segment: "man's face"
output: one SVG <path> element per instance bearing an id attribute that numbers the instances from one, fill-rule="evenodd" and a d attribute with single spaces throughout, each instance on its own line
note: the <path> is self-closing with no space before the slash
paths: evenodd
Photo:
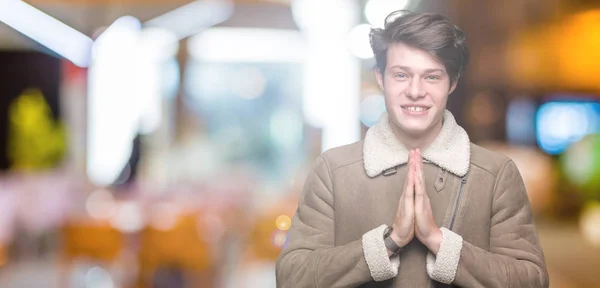
<path id="1" fill-rule="evenodd" d="M 378 82 L 385 95 L 386 108 L 391 122 L 405 134 L 415 136 L 425 135 L 437 127 L 441 127 L 441 122 L 446 106 L 448 96 L 454 89 L 456 84 L 450 85 L 451 80 L 445 69 L 444 65 L 425 51 L 411 47 L 401 42 L 388 47 L 387 58 L 387 65 L 383 75 L 379 71 L 376 73 Z"/>

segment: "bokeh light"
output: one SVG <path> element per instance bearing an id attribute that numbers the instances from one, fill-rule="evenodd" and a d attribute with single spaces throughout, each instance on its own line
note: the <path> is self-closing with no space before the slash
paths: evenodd
<path id="1" fill-rule="evenodd" d="M 116 211 L 116 207 L 113 196 L 110 191 L 103 189 L 98 189 L 90 194 L 87 199 L 86 204 L 86 208 L 89 215 L 93 218 L 100 220 L 106 220 L 113 216 Z"/>
<path id="2" fill-rule="evenodd" d="M 178 205 L 171 203 L 157 203 L 152 207 L 152 211 L 150 215 L 150 225 L 156 229 L 162 231 L 168 231 L 173 229 L 177 222 L 181 209 Z"/>
<path id="3" fill-rule="evenodd" d="M 600 134 L 593 134 L 585 137 L 568 148 L 561 159 L 563 170 L 568 180 L 586 194 L 590 199 L 600 200 Z"/>
<path id="4" fill-rule="evenodd" d="M 280 215 L 276 220 L 276 225 L 278 229 L 282 231 L 286 231 L 290 228 L 291 224 L 291 220 L 289 216 L 285 215 Z"/>
<path id="5" fill-rule="evenodd" d="M 133 202 L 124 202 L 119 204 L 119 207 L 117 208 L 117 212 L 111 219 L 111 225 L 116 228 L 126 233 L 132 233 L 140 231 L 144 225 L 144 221 L 142 211 L 139 203 Z"/>
<path id="6" fill-rule="evenodd" d="M 370 45 L 370 32 L 372 27 L 367 24 L 360 24 L 353 28 L 349 34 L 349 48 L 352 53 L 357 57 L 362 59 L 366 59 L 373 58 L 374 54 L 372 49 Z"/>
<path id="7" fill-rule="evenodd" d="M 85 288 L 111 288 L 115 287 L 113 280 L 110 274 L 104 269 L 100 267 L 96 266 L 88 270 L 85 274 Z"/>
<path id="8" fill-rule="evenodd" d="M 287 240 L 287 236 L 288 232 L 286 231 L 276 230 L 272 233 L 271 238 L 271 243 L 277 248 L 283 248 Z"/>
<path id="9" fill-rule="evenodd" d="M 338 0 L 331 0 L 327 1 L 317 0 L 291 0 L 291 7 L 293 20 L 300 29 L 300 30 L 311 33 L 315 32 L 315 30 L 321 30 L 349 26 L 354 20 L 354 15 L 352 15 L 356 10 L 356 4 L 354 1 Z"/>
<path id="10" fill-rule="evenodd" d="M 361 101 L 360 106 L 360 120 L 363 125 L 370 127 L 376 124 L 381 116 L 386 110 L 385 99 L 383 95 L 377 94 L 367 96 Z"/>
<path id="11" fill-rule="evenodd" d="M 560 154 L 571 144 L 579 140 L 589 134 L 600 132 L 600 103 L 592 102 L 549 102 L 544 104 L 538 109 L 537 116 L 537 127 L 536 131 L 538 144 L 544 151 L 550 154 Z"/>
<path id="12" fill-rule="evenodd" d="M 508 107 L 506 118 L 506 131 L 508 140 L 513 144 L 535 144 L 535 119 L 537 106 L 533 100 L 528 98 L 523 98 L 511 101 Z"/>
<path id="13" fill-rule="evenodd" d="M 292 109 L 282 108 L 273 113 L 270 118 L 270 134 L 275 143 L 287 150 L 297 147 L 302 143 L 303 135 L 303 128 L 304 128 L 301 116 Z"/>
<path id="14" fill-rule="evenodd" d="M 475 96 L 469 103 L 469 113 L 472 119 L 474 124 L 478 126 L 488 126 L 493 124 L 497 122 L 500 118 L 500 111 L 497 107 L 495 100 L 496 100 L 495 95 L 487 91 L 476 94 Z"/>
<path id="15" fill-rule="evenodd" d="M 385 19 L 390 13 L 398 10 L 402 10 L 407 8 L 410 2 L 409 0 L 370 0 L 365 7 L 365 15 L 370 24 L 379 28 L 383 28 Z"/>
<path id="16" fill-rule="evenodd" d="M 592 245 L 596 247 L 600 247 L 600 202 L 593 202 L 586 205 L 581 214 L 580 222 L 580 226 L 581 232 L 585 240 Z"/>

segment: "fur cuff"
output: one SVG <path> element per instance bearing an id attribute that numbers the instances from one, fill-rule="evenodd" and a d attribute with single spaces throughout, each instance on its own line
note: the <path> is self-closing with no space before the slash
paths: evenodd
<path id="1" fill-rule="evenodd" d="M 463 240 L 461 236 L 445 228 L 441 228 L 443 236 L 437 256 L 430 252 L 427 256 L 427 265 L 426 263 L 427 272 L 430 278 L 436 281 L 447 284 L 451 284 L 454 280 L 457 270 L 463 244 Z"/>
<path id="2" fill-rule="evenodd" d="M 378 282 L 387 280 L 397 276 L 400 262 L 399 259 L 399 254 L 391 258 L 388 255 L 387 249 L 385 246 L 383 235 L 387 225 L 382 225 L 366 233 L 362 237 L 363 252 L 365 259 L 370 271 L 370 273 L 374 280 Z"/>

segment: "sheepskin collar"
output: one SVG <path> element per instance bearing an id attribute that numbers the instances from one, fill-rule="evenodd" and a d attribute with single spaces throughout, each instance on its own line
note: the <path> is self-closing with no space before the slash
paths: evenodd
<path id="1" fill-rule="evenodd" d="M 470 162 L 470 140 L 465 130 L 457 124 L 454 117 L 447 109 L 444 114 L 443 127 L 435 140 L 422 153 L 425 160 L 433 163 L 449 172 L 461 177 L 467 174 Z M 379 122 L 367 131 L 363 149 L 364 167 L 369 177 L 374 177 L 391 168 L 407 163 L 409 152 L 396 137 L 390 125 L 388 114 L 384 113 L 380 118 Z"/>

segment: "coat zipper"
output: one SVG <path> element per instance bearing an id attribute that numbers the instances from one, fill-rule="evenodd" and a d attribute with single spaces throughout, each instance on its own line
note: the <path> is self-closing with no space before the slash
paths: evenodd
<path id="1" fill-rule="evenodd" d="M 466 175 L 461 178 L 461 181 L 459 185 L 458 195 L 454 204 L 453 213 L 451 217 L 451 221 L 450 223 L 449 230 L 452 230 L 457 212 L 459 202 L 460 202 L 464 185 L 465 184 L 467 179 L 467 175 Z"/>

